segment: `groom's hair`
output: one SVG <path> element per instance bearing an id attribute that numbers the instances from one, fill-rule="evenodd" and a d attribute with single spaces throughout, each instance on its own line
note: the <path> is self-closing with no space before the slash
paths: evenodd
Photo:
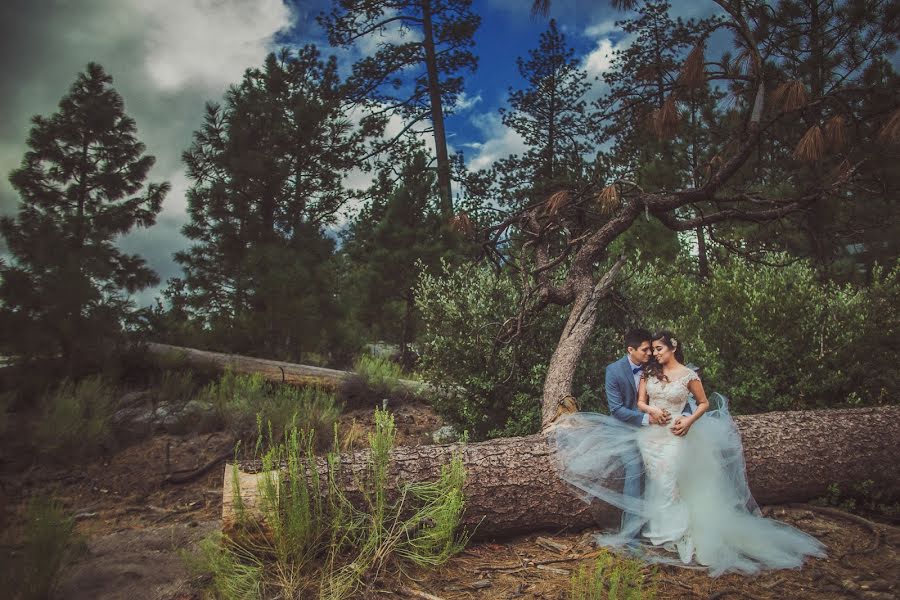
<path id="1" fill-rule="evenodd" d="M 652 335 L 648 330 L 642 329 L 634 329 L 625 334 L 624 340 L 626 349 L 630 347 L 635 348 L 639 348 L 644 341 L 652 342 Z"/>

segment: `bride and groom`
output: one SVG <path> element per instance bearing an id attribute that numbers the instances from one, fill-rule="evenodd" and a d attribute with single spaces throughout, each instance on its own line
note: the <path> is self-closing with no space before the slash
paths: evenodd
<path id="1" fill-rule="evenodd" d="M 800 567 L 806 555 L 824 556 L 824 548 L 818 540 L 790 526 L 762 517 L 748 487 L 740 435 L 728 411 L 725 399 L 715 393 L 708 399 L 699 376 L 684 364 L 683 343 L 667 330 L 652 334 L 645 330 L 634 330 L 625 335 L 626 355 L 606 368 L 605 387 L 610 415 L 576 412 L 560 417 L 553 430 L 560 476 L 578 490 L 586 502 L 600 499 L 624 510 L 620 532 L 599 537 L 598 542 L 610 546 L 623 546 L 639 553 L 638 536 L 677 555 L 680 563 L 705 565 L 713 576 L 729 571 L 752 573 L 765 569 Z"/>

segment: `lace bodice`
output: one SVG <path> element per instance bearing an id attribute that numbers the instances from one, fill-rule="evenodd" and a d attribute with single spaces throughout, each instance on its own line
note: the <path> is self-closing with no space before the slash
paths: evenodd
<path id="1" fill-rule="evenodd" d="M 650 405 L 667 410 L 674 416 L 681 413 L 687 401 L 689 394 L 688 385 L 690 381 L 699 379 L 698 375 L 692 370 L 688 369 L 685 374 L 670 381 L 661 381 L 655 376 L 650 376 L 647 380 L 647 391 Z"/>

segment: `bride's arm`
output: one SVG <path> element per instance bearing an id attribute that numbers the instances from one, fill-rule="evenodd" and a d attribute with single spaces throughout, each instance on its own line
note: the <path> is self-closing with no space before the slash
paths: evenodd
<path id="1" fill-rule="evenodd" d="M 656 407 L 649 406 L 648 402 L 647 385 L 646 378 L 642 377 L 639 382 L 637 402 L 637 407 L 639 411 L 650 414 L 655 419 L 659 419 L 662 415 L 662 410 Z"/>
<path id="2" fill-rule="evenodd" d="M 673 434 L 680 436 L 686 435 L 694 422 L 708 409 L 709 405 L 704 389 L 700 380 L 696 378 L 688 382 L 688 389 L 695 399 L 698 407 L 689 415 L 684 415 L 678 418 L 672 430 Z"/>

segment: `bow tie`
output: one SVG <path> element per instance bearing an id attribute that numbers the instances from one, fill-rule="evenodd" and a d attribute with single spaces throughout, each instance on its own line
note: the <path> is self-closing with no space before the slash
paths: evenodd
<path id="1" fill-rule="evenodd" d="M 642 367 L 638 366 L 640 367 L 635 367 L 631 369 L 632 373 L 635 374 L 639 373 L 642 369 Z"/>

